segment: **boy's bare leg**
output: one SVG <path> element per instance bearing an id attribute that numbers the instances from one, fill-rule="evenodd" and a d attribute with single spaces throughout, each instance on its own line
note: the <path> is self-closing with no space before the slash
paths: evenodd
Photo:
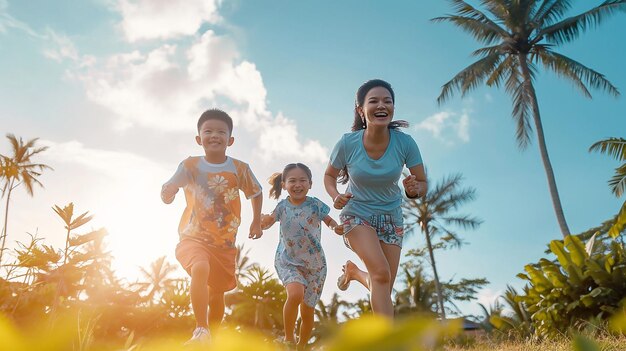
<path id="1" fill-rule="evenodd" d="M 196 327 L 201 327 L 208 328 L 208 321 L 207 310 L 209 302 L 209 293 L 207 284 L 210 268 L 209 262 L 196 262 L 191 269 L 191 287 L 190 291 L 192 307 L 196 321 Z"/>
<path id="2" fill-rule="evenodd" d="M 298 345 L 303 346 L 307 345 L 309 340 L 311 336 L 314 323 L 314 313 L 315 309 L 307 305 L 304 302 L 300 304 L 300 309 L 301 321 L 299 338 Z"/>
<path id="3" fill-rule="evenodd" d="M 291 342 L 295 342 L 294 337 L 295 322 L 296 322 L 298 311 L 298 306 L 303 302 L 304 294 L 304 286 L 300 283 L 293 282 L 286 285 L 287 295 L 287 299 L 285 302 L 283 310 L 283 316 L 285 337 L 285 341 Z"/>
<path id="4" fill-rule="evenodd" d="M 209 288 L 209 309 L 208 318 L 209 324 L 211 331 L 217 329 L 221 323 L 223 318 L 225 308 L 224 303 L 224 292 L 214 291 Z"/>

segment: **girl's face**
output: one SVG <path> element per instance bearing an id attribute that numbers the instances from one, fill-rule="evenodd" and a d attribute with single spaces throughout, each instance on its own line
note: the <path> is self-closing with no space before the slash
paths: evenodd
<path id="1" fill-rule="evenodd" d="M 288 171 L 282 183 L 283 189 L 287 191 L 290 197 L 293 201 L 298 202 L 302 201 L 305 199 L 309 189 L 311 188 L 311 182 L 306 172 L 302 169 L 297 167 Z"/>
<path id="2" fill-rule="evenodd" d="M 370 89 L 366 95 L 362 106 L 358 106 L 358 111 L 362 118 L 364 118 L 367 126 L 368 127 L 380 126 L 387 127 L 393 118 L 394 110 L 394 103 L 390 92 L 385 87 L 375 87 Z"/>

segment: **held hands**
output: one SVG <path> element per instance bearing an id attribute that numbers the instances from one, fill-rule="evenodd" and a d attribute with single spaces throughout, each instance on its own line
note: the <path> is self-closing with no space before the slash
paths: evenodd
<path id="1" fill-rule="evenodd" d="M 172 202 L 179 189 L 176 187 L 170 184 L 164 184 L 161 191 L 161 198 L 164 203 L 168 204 Z"/>
<path id="2" fill-rule="evenodd" d="M 423 195 L 425 193 L 422 189 L 422 182 L 418 181 L 415 175 L 410 175 L 404 178 L 402 182 L 407 196 L 411 198 L 417 198 Z"/>
<path id="3" fill-rule="evenodd" d="M 333 207 L 336 209 L 343 209 L 348 202 L 353 196 L 351 193 L 347 193 L 343 194 L 339 194 L 334 198 L 333 203 Z"/>
<path id="4" fill-rule="evenodd" d="M 329 228 L 335 232 L 335 234 L 339 235 L 343 235 L 343 225 L 338 225 L 336 221 L 333 220 L 332 219 L 328 225 Z"/>
<path id="5" fill-rule="evenodd" d="M 263 233 L 261 229 L 261 221 L 257 219 L 253 220 L 250 226 L 250 230 L 249 237 L 251 239 L 258 239 L 262 237 Z"/>

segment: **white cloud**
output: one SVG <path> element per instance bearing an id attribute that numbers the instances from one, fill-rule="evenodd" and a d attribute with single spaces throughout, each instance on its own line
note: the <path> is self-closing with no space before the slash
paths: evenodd
<path id="1" fill-rule="evenodd" d="M 295 122 L 280 115 L 274 118 L 267 109 L 266 91 L 261 74 L 254 63 L 240 59 L 235 43 L 226 36 L 219 36 L 209 30 L 186 46 L 164 44 L 144 54 L 139 51 L 113 55 L 99 63 L 78 69 L 75 75 L 85 86 L 87 96 L 91 101 L 112 111 L 118 128 L 124 129 L 136 126 L 168 132 L 193 130 L 197 117 L 206 108 L 216 106 L 225 109 L 233 117 L 235 125 L 247 133 L 246 143 L 263 159 L 282 157 L 297 157 L 317 161 L 327 159 L 327 151 L 316 140 L 300 140 Z"/>
<path id="2" fill-rule="evenodd" d="M 415 129 L 429 132 L 433 137 L 446 143 L 451 145 L 458 141 L 465 143 L 470 141 L 469 129 L 470 121 L 469 113 L 464 110 L 461 114 L 447 111 L 439 112 L 426 118 L 426 119 L 416 125 Z"/>
<path id="3" fill-rule="evenodd" d="M 156 163 L 148 159 L 132 153 L 97 149 L 92 149 L 85 147 L 83 143 L 75 140 L 59 143 L 47 140 L 41 140 L 41 145 L 50 147 L 43 155 L 54 163 L 60 162 L 67 163 L 78 164 L 102 175 L 118 180 L 127 180 L 139 174 L 165 175 L 167 173 L 163 167 Z"/>
<path id="4" fill-rule="evenodd" d="M 79 58 L 79 54 L 73 42 L 65 35 L 57 33 L 50 29 L 48 29 L 47 32 L 51 46 L 45 49 L 44 50 L 44 56 L 56 61 L 59 62 L 63 61 L 64 59 L 68 59 L 76 62 Z"/>
<path id="5" fill-rule="evenodd" d="M 33 30 L 30 26 L 23 22 L 18 20 L 12 16 L 8 12 L 8 4 L 7 0 L 0 0 L 0 34 L 4 34 L 11 28 L 17 29 L 25 32 L 30 35 L 34 37 L 41 37 L 37 32 Z"/>
<path id="6" fill-rule="evenodd" d="M 127 40 L 131 42 L 143 39 L 168 39 L 195 34 L 200 28 L 203 23 L 217 24 L 221 21 L 218 11 L 220 0 L 119 0 L 116 7 L 122 16 L 121 28 Z"/>

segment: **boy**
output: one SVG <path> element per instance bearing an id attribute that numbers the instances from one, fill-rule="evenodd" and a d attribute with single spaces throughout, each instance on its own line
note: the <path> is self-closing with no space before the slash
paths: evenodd
<path id="1" fill-rule="evenodd" d="M 168 205 L 172 202 L 179 188 L 183 188 L 187 205 L 183 213 L 179 226 L 180 241 L 176 248 L 176 258 L 191 277 L 191 286 L 190 291 L 192 307 L 196 321 L 196 327 L 188 343 L 201 342 L 208 342 L 210 338 L 209 324 L 212 329 L 220 324 L 224 313 L 224 293 L 236 287 L 235 268 L 236 253 L 235 238 L 240 221 L 240 212 L 241 208 L 239 190 L 243 191 L 246 197 L 251 200 L 253 217 L 248 238 L 257 239 L 262 236 L 260 221 L 262 202 L 262 191 L 260 185 L 247 164 L 226 155 L 226 148 L 235 142 L 232 136 L 233 124 L 231 117 L 223 111 L 216 109 L 204 111 L 197 123 L 198 134 L 195 138 L 197 143 L 203 147 L 205 156 L 190 157 L 181 162 L 174 176 L 162 186 L 161 200 Z"/>

